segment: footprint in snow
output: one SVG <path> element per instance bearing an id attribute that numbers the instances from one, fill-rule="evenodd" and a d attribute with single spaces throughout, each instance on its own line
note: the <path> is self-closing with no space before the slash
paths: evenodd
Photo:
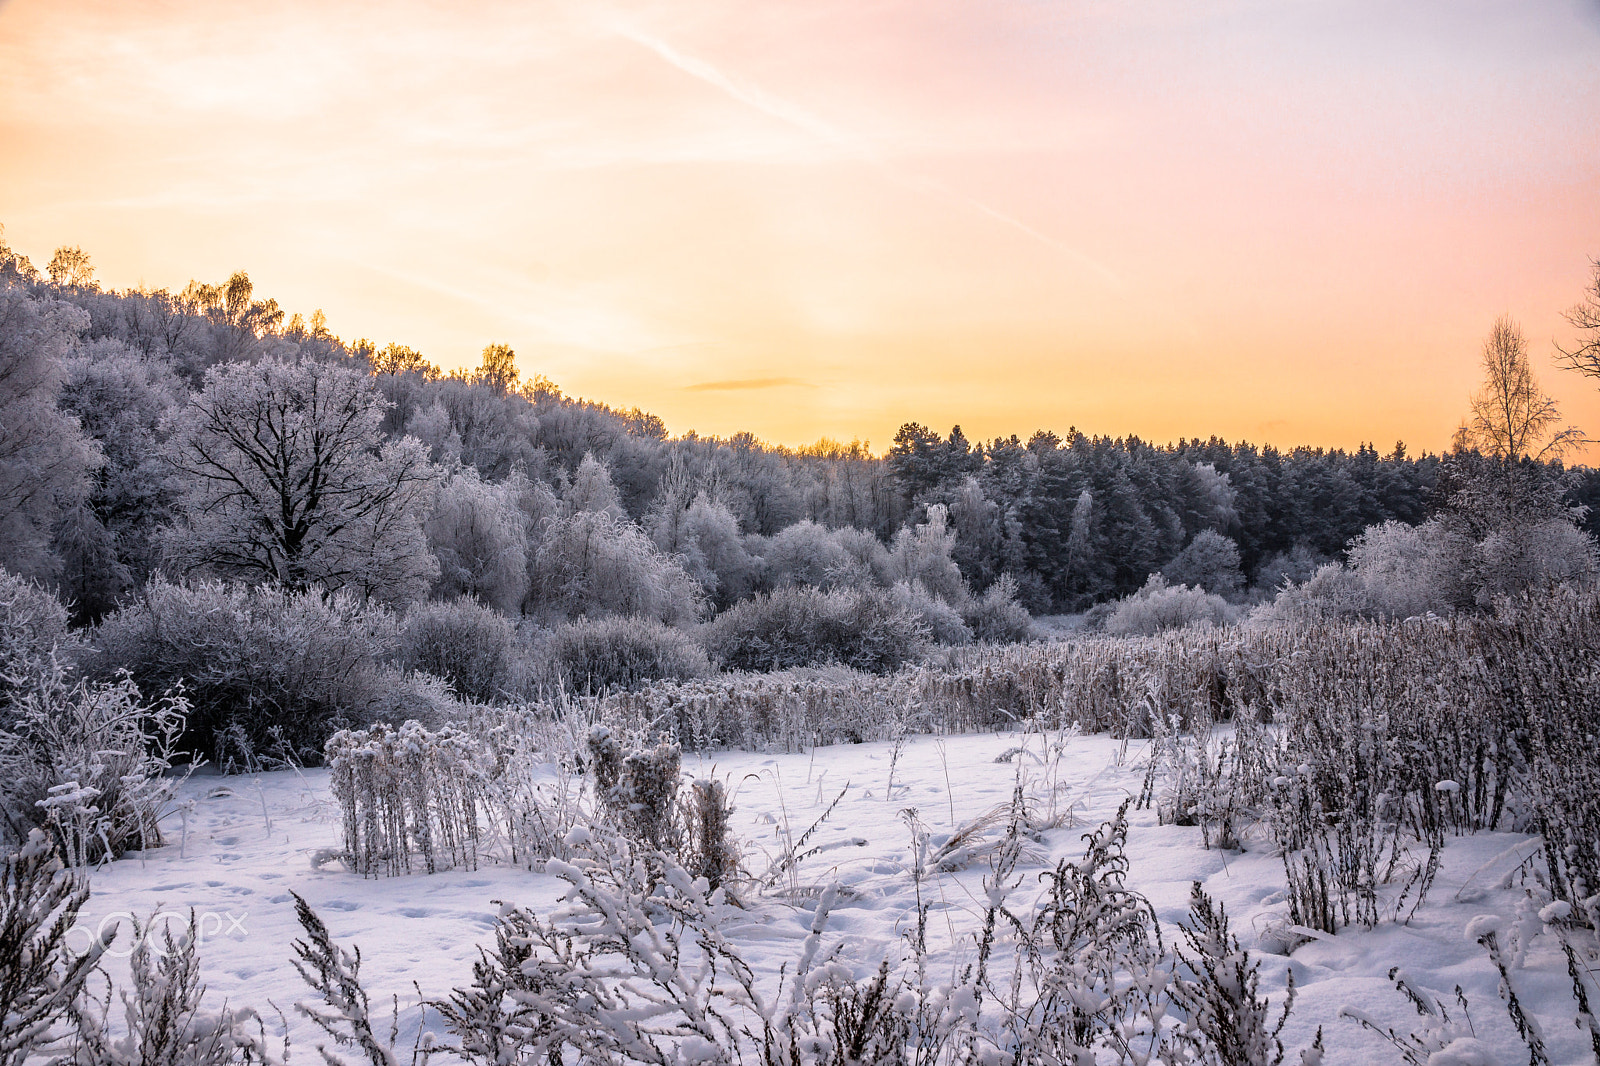
<path id="1" fill-rule="evenodd" d="M 321 905 L 325 908 L 347 912 L 352 912 L 359 909 L 359 904 L 351 901 L 341 900 L 332 900 Z"/>

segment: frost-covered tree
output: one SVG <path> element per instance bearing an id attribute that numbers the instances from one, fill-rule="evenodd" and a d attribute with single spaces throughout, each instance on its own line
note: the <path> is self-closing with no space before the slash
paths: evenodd
<path id="1" fill-rule="evenodd" d="M 591 454 L 586 452 L 562 498 L 571 512 L 595 512 L 607 514 L 614 518 L 621 518 L 626 514 L 607 466 Z"/>
<path id="2" fill-rule="evenodd" d="M 171 522 L 173 503 L 170 470 L 160 455 L 165 423 L 189 395 L 168 361 L 147 356 L 118 340 L 104 339 L 82 345 L 64 362 L 59 407 L 77 418 L 86 435 L 100 446 L 106 462 L 93 478 L 87 505 L 69 513 L 57 530 L 55 550 L 62 562 L 60 587 L 80 618 L 98 619 L 131 587 L 143 581 L 158 564 L 157 537 L 161 528 Z"/>
<path id="3" fill-rule="evenodd" d="M 927 508 L 927 521 L 912 528 L 902 528 L 896 536 L 889 554 L 889 569 L 896 581 L 919 584 L 945 603 L 958 608 L 964 606 L 971 597 L 952 555 L 957 536 L 947 526 L 948 510 L 943 504 L 934 504 Z"/>
<path id="4" fill-rule="evenodd" d="M 693 476 L 680 455 L 675 454 L 643 522 L 658 549 L 677 560 L 717 605 L 724 607 L 750 594 L 759 571 L 759 563 L 746 549 L 736 517 L 722 501 L 713 498 L 700 484 L 703 479 Z"/>
<path id="5" fill-rule="evenodd" d="M 506 613 L 515 613 L 520 607 L 528 585 L 526 523 L 517 503 L 515 484 L 485 484 L 473 467 L 464 467 L 441 486 L 436 503 L 424 526 L 429 544 L 440 565 L 434 592 L 445 599 L 467 594 Z"/>
<path id="6" fill-rule="evenodd" d="M 207 320 L 211 333 L 208 356 L 210 363 L 246 359 L 256 354 L 262 337 L 275 331 L 282 323 L 284 314 L 274 299 L 256 300 L 252 283 L 245 271 L 235 271 L 224 283 L 213 285 L 192 280 L 176 299 L 185 314 Z"/>
<path id="7" fill-rule="evenodd" d="M 524 613 L 565 618 L 638 615 L 674 625 L 694 622 L 703 610 L 704 596 L 699 584 L 672 558 L 662 553 L 638 525 L 605 509 L 580 510 L 547 522 L 534 554 L 529 593 L 524 605 Z"/>
<path id="8" fill-rule="evenodd" d="M 1237 546 L 1233 540 L 1212 530 L 1203 530 L 1170 562 L 1161 568 L 1161 574 L 1170 584 L 1184 584 L 1226 597 L 1237 594 L 1243 588 L 1243 576 L 1240 569 L 1240 557 Z"/>
<path id="9" fill-rule="evenodd" d="M 22 255 L 11 248 L 4 238 L 4 226 L 0 224 L 0 284 L 7 284 L 19 282 L 26 283 L 39 281 L 39 273 L 26 256 Z"/>
<path id="10" fill-rule="evenodd" d="M 89 475 L 102 461 L 97 449 L 85 439 L 75 418 L 56 407 L 61 383 L 61 361 L 78 334 L 88 326 L 88 314 L 61 301 L 31 298 L 20 286 L 0 287 L 0 566 L 27 576 L 51 576 L 56 562 L 48 551 L 54 525 L 86 497 Z"/>
<path id="11" fill-rule="evenodd" d="M 411 438 L 379 445 L 379 427 L 386 403 L 371 379 L 353 370 L 320 363 L 265 361 L 255 365 L 231 364 L 208 370 L 204 388 L 175 417 L 165 455 L 182 482 L 181 521 L 162 538 L 166 558 L 177 567 L 199 567 L 229 578 L 275 583 L 291 590 L 347 588 L 383 602 L 402 603 L 420 598 L 438 571 L 419 525 L 438 475 L 420 443 Z"/>
<path id="12" fill-rule="evenodd" d="M 854 566 L 855 559 L 829 530 L 808 519 L 793 524 L 766 539 L 759 549 L 765 570 L 766 582 L 772 588 L 803 585 L 826 589 L 850 583 L 859 576 Z"/>

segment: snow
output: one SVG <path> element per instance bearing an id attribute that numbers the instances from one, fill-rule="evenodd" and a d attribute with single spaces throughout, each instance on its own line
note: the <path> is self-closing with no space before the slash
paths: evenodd
<path id="1" fill-rule="evenodd" d="M 1062 858 L 1081 857 L 1082 837 L 1142 790 L 1149 746 L 1100 736 L 1008 732 L 837 746 L 789 755 L 723 751 L 683 757 L 685 773 L 726 782 L 747 870 L 763 872 L 843 794 L 806 846 L 812 856 L 779 874 L 767 892 L 742 891 L 747 907 L 723 928 L 758 974 L 794 973 L 801 956 L 832 959 L 860 978 L 901 955 L 917 916 L 912 815 L 929 832 L 928 858 L 959 831 L 1008 803 L 1019 784 L 1042 825 L 1029 845 L 1011 905 L 1041 890 L 1036 875 Z M 304 896 L 342 947 L 360 946 L 363 980 L 385 1025 L 395 996 L 403 1042 L 416 1036 L 418 997 L 440 997 L 469 981 L 477 944 L 489 942 L 503 903 L 548 914 L 579 872 L 554 863 L 538 874 L 487 858 L 477 869 L 364 880 L 336 861 L 342 832 L 326 769 L 225 778 L 201 772 L 187 782 L 164 846 L 102 866 L 92 874 L 93 896 L 79 919 L 85 937 L 120 929 L 113 952 L 126 958 L 131 917 L 183 922 L 195 911 L 209 1004 L 284 1011 L 299 1049 L 315 1044 L 310 1024 L 292 1010 L 308 994 L 291 964 L 291 942 L 301 936 L 290 892 Z M 1282 864 L 1262 835 L 1245 834 L 1244 851 L 1206 850 L 1199 828 L 1158 825 L 1155 810 L 1130 810 L 1128 887 L 1148 896 L 1170 940 L 1185 915 L 1195 879 L 1226 908 L 1238 937 L 1262 964 L 1262 990 L 1278 1004 L 1291 968 L 1299 996 L 1283 1037 L 1292 1061 L 1323 1026 L 1329 1065 L 1396 1062 L 1398 1054 L 1380 1036 L 1340 1017 L 1341 1007 L 1406 1035 L 1421 1023 L 1414 1008 L 1395 991 L 1387 973 L 1401 965 L 1415 987 L 1454 1010 L 1457 984 L 1470 1000 L 1474 1040 L 1459 1040 L 1434 1055 L 1435 1063 L 1516 1062 L 1527 1057 L 1498 996 L 1499 977 L 1472 931 L 1508 928 L 1529 890 L 1514 876 L 1529 838 L 1502 832 L 1450 839 L 1432 892 L 1411 922 L 1325 934 L 1288 925 Z M 924 862 L 931 974 L 947 973 L 967 961 L 987 903 L 983 832 L 963 844 L 975 862 Z M 1512 978 L 1525 1007 L 1542 1022 L 1552 1063 L 1592 1062 L 1585 1034 L 1572 1025 L 1576 1009 L 1559 944 L 1536 923 Z M 579 825 L 566 838 L 576 846 L 590 835 Z M 1543 921 L 1566 917 L 1545 906 Z M 684 1048 L 687 1062 L 705 1049 Z"/>

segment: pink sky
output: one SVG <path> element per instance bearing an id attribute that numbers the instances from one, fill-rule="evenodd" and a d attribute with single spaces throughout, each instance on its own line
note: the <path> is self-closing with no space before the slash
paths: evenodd
<path id="1" fill-rule="evenodd" d="M 242 269 L 290 311 L 323 308 L 339 335 L 409 343 L 446 368 L 473 363 L 486 342 L 512 343 L 523 374 L 545 373 L 569 393 L 657 411 L 674 433 L 751 431 L 784 444 L 861 436 L 881 450 L 908 419 L 981 437 L 1045 427 L 1165 440 L 1212 433 L 1272 443 L 1443 449 L 1478 379 L 1477 349 L 1499 313 L 1523 322 L 1541 378 L 1572 420 L 1600 437 L 1600 389 L 1549 364 L 1600 247 L 1600 2 L 963 2 L 367 4 L 11 0 L 0 4 L 0 213 L 9 243 L 42 265 L 57 244 L 82 245 L 107 285 L 173 287 Z"/>

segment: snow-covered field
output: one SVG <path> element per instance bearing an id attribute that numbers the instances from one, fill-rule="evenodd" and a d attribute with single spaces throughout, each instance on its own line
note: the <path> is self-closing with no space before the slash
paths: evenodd
<path id="1" fill-rule="evenodd" d="M 339 942 L 361 947 L 365 983 L 375 1002 L 399 996 L 402 1040 L 417 1026 L 417 997 L 439 997 L 468 982 L 476 944 L 490 941 L 500 900 L 547 912 L 567 886 L 555 877 L 485 860 L 479 869 L 371 880 L 361 878 L 326 857 L 342 844 L 326 769 L 228 777 L 199 773 L 184 786 L 193 810 L 169 823 L 167 846 L 105 865 L 93 873 L 93 897 L 79 919 L 88 930 L 160 911 L 165 922 L 197 914 L 208 1002 L 283 1009 L 300 1053 L 314 1057 L 310 1027 L 291 1008 L 306 992 L 290 962 L 290 943 L 299 935 L 290 890 L 308 899 Z M 1036 813 L 1061 819 L 1025 852 L 1020 899 L 1040 891 L 1034 874 L 1082 852 L 1082 837 L 1140 791 L 1150 753 L 1144 742 L 1038 732 L 904 738 L 903 744 L 873 743 L 778 755 L 731 752 L 684 757 L 684 772 L 726 781 L 747 869 L 757 875 L 841 795 L 811 842 L 831 845 L 765 891 L 745 890 L 748 907 L 726 928 L 757 972 L 773 974 L 796 955 L 812 921 L 804 889 L 836 882 L 846 887 L 833 911 L 828 936 L 849 941 L 844 957 L 865 977 L 885 954 L 898 955 L 917 916 L 907 809 L 912 807 L 937 846 L 955 829 L 1008 802 L 1019 782 Z M 1168 937 L 1176 937 L 1195 880 L 1226 907 L 1237 935 L 1262 963 L 1262 987 L 1278 1004 L 1290 968 L 1300 991 L 1284 1036 L 1292 1055 L 1324 1027 L 1330 1064 L 1399 1062 L 1396 1050 L 1339 1013 L 1348 1006 L 1408 1033 L 1420 1020 L 1386 977 L 1395 965 L 1453 1008 L 1456 985 L 1465 991 L 1475 1032 L 1505 1064 L 1529 1059 L 1498 994 L 1499 977 L 1482 948 L 1463 932 L 1476 915 L 1498 914 L 1527 950 L 1512 977 L 1523 1002 L 1541 1022 L 1553 1063 L 1593 1061 L 1586 1034 L 1577 1029 L 1564 959 L 1522 890 L 1507 877 L 1531 852 L 1527 837 L 1497 832 L 1450 839 L 1428 900 L 1411 920 L 1309 940 L 1285 956 L 1284 868 L 1262 836 L 1246 836 L 1244 852 L 1206 850 L 1199 829 L 1158 825 L 1154 810 L 1131 811 L 1129 886 L 1149 897 Z M 965 960 L 983 913 L 986 861 L 980 853 L 963 869 L 938 874 L 922 887 L 933 902 L 929 925 L 934 975 Z"/>

